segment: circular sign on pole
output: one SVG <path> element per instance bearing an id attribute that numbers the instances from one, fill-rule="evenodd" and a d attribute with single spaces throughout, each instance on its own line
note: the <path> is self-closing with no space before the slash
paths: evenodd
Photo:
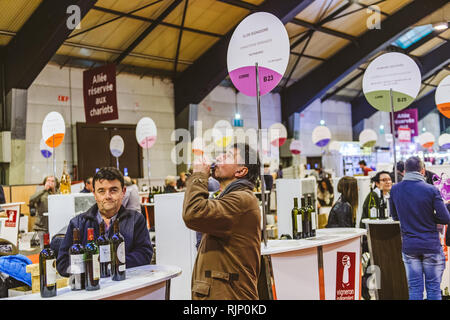
<path id="1" fill-rule="evenodd" d="M 450 134 L 444 133 L 445 134 L 441 134 L 438 140 L 438 143 L 441 148 L 446 149 L 450 149 Z"/>
<path id="2" fill-rule="evenodd" d="M 375 131 L 371 129 L 366 129 L 362 131 L 359 136 L 359 140 L 362 147 L 372 147 L 376 144 L 377 140 L 377 135 Z"/>
<path id="3" fill-rule="evenodd" d="M 419 92 L 421 84 L 421 74 L 419 68 L 412 58 L 404 54 L 395 52 L 390 52 L 379 56 L 371 62 L 364 73 L 363 80 L 363 92 L 368 102 L 375 108 L 381 111 L 391 112 L 391 103 L 390 90 L 392 89 L 394 111 L 399 111 L 405 108 L 413 102 Z"/>
<path id="4" fill-rule="evenodd" d="M 65 132 L 65 124 L 64 119 L 60 113 L 56 112 L 49 112 L 46 116 L 43 122 L 42 127 L 42 136 L 47 146 L 54 148 L 58 147 L 62 142 L 64 138 Z"/>
<path id="5" fill-rule="evenodd" d="M 450 75 L 447 75 L 439 84 L 437 88 L 436 87 L 435 97 L 435 101 L 438 109 L 442 114 L 448 118 L 450 118 Z"/>
<path id="6" fill-rule="evenodd" d="M 233 130 L 231 125 L 229 121 L 223 120 L 219 120 L 214 124 L 212 134 L 214 141 L 215 144 L 220 147 L 225 148 L 233 139 Z"/>
<path id="7" fill-rule="evenodd" d="M 320 147 L 324 147 L 330 142 L 331 138 L 331 133 L 329 129 L 325 126 L 318 126 L 313 130 L 312 135 L 312 141 L 316 146 Z"/>
<path id="8" fill-rule="evenodd" d="M 52 149 L 45 143 L 44 139 L 41 139 L 40 144 L 40 151 L 43 157 L 46 158 L 50 158 L 52 155 Z"/>
<path id="9" fill-rule="evenodd" d="M 429 132 L 422 133 L 424 134 L 419 135 L 418 140 L 419 144 L 424 148 L 430 148 L 434 145 L 435 139 L 434 135 L 433 134 Z"/>
<path id="10" fill-rule="evenodd" d="M 121 156 L 124 150 L 124 141 L 122 137 L 118 135 L 116 135 L 112 137 L 110 141 L 110 150 L 113 156 L 117 158 Z"/>
<path id="11" fill-rule="evenodd" d="M 290 145 L 290 149 L 291 153 L 295 155 L 299 155 L 301 153 L 302 145 L 301 141 L 299 140 L 292 140 L 291 144 Z"/>
<path id="12" fill-rule="evenodd" d="M 145 117 L 140 119 L 136 127 L 136 136 L 138 144 L 143 148 L 147 149 L 152 147 L 156 141 L 157 134 L 157 130 L 156 126 L 154 122 L 151 118 Z"/>
<path id="13" fill-rule="evenodd" d="M 280 123 L 274 123 L 276 124 L 272 124 L 269 128 L 269 132 L 270 142 L 273 146 L 278 147 L 282 146 L 286 141 L 287 137 L 287 131 L 284 125 Z"/>
<path id="14" fill-rule="evenodd" d="M 255 64 L 258 63 L 258 74 L 260 90 L 260 95 L 266 94 L 276 87 L 282 78 L 289 62 L 290 48 L 290 44 L 288 34 L 283 24 L 275 15 L 265 12 L 257 12 L 248 16 L 238 25 L 233 34 L 229 43 L 227 55 L 227 65 L 230 78 L 234 85 L 239 91 L 248 96 L 256 96 L 256 71 Z"/>

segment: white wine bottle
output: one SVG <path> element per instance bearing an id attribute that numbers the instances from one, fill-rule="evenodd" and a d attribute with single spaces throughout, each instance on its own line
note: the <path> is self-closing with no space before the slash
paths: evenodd
<path id="1" fill-rule="evenodd" d="M 373 189 L 372 187 L 370 188 L 369 203 L 368 202 L 369 218 L 372 219 L 377 219 L 378 217 L 378 210 L 374 195 L 373 194 Z"/>
<path id="2" fill-rule="evenodd" d="M 60 190 L 61 194 L 70 194 L 71 192 L 71 178 L 67 170 L 67 162 L 68 161 L 64 160 L 64 165 L 62 175 L 60 181 Z"/>
<path id="3" fill-rule="evenodd" d="M 315 237 L 316 235 L 317 223 L 316 215 L 315 206 L 313 205 L 312 196 L 311 194 L 308 194 L 308 209 L 309 211 L 308 216 L 310 216 L 311 229 L 310 230 L 310 237 Z"/>

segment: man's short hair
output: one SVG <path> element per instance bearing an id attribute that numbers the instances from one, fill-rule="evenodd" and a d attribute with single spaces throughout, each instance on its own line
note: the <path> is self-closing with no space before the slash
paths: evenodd
<path id="1" fill-rule="evenodd" d="M 99 170 L 96 173 L 93 178 L 93 188 L 95 191 L 95 182 L 100 180 L 104 180 L 104 179 L 109 181 L 118 180 L 120 181 L 122 189 L 124 188 L 124 177 L 123 175 L 117 168 L 113 167 L 104 167 Z"/>
<path id="2" fill-rule="evenodd" d="M 260 168 L 260 163 L 259 158 L 257 152 L 246 143 L 236 143 L 232 146 L 239 151 L 240 155 L 244 162 L 240 164 L 244 165 L 248 170 L 247 175 L 243 178 L 255 184 L 259 176 Z"/>
<path id="3" fill-rule="evenodd" d="M 84 184 L 88 184 L 90 179 L 93 179 L 93 177 L 91 176 L 87 177 L 84 179 Z M 92 184 L 92 181 L 91 182 Z"/>
<path id="4" fill-rule="evenodd" d="M 360 166 L 361 164 L 365 166 L 367 165 L 365 161 L 366 160 L 363 160 L 359 161 Z"/>
<path id="5" fill-rule="evenodd" d="M 423 167 L 424 169 L 424 165 L 422 161 L 419 157 L 415 156 L 411 156 L 413 157 L 408 158 L 405 163 L 405 168 L 406 172 L 420 172 Z"/>
<path id="6" fill-rule="evenodd" d="M 402 161 L 398 161 L 396 166 L 398 171 L 403 172 L 405 169 L 405 165 L 404 161 L 400 160 Z"/>

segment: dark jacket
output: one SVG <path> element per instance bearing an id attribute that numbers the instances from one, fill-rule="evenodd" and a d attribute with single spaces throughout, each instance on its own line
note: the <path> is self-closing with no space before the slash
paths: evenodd
<path id="1" fill-rule="evenodd" d="M 48 212 L 48 195 L 54 194 L 48 190 L 43 189 L 43 190 L 37 192 L 30 197 L 29 204 L 30 208 L 36 208 L 36 219 L 33 227 L 33 231 L 41 231 L 48 232 L 48 216 L 44 216 L 43 214 Z"/>
<path id="2" fill-rule="evenodd" d="M 80 192 L 81 193 L 91 193 L 91 191 L 87 189 L 86 188 L 85 186 Z"/>
<path id="3" fill-rule="evenodd" d="M 352 206 L 347 202 L 342 200 L 340 197 L 339 199 L 334 205 L 331 210 L 329 214 L 328 221 L 326 228 L 336 228 L 355 227 L 355 223 L 353 220 Z"/>
<path id="4" fill-rule="evenodd" d="M 218 299 L 223 300 L 233 299 L 258 300 L 258 278 L 260 270 L 261 248 L 261 215 L 257 199 L 250 188 L 240 188 L 229 192 L 223 191 L 224 195 L 216 199 L 209 199 L 208 184 L 208 176 L 203 173 L 194 173 L 187 181 L 187 187 L 184 199 L 183 210 L 183 220 L 188 228 L 203 233 L 192 275 L 192 300 Z"/>
<path id="5" fill-rule="evenodd" d="M 116 217 L 119 219 L 119 229 L 125 240 L 126 264 L 127 268 L 150 264 L 152 259 L 153 251 L 144 216 L 132 210 L 127 210 L 122 205 Z M 87 228 L 94 228 L 94 238 L 99 237 L 99 225 L 97 219 L 98 206 L 96 204 L 87 211 L 78 215 L 70 220 L 67 232 L 60 246 L 57 261 L 57 270 L 59 274 L 65 277 L 70 276 L 67 272 L 70 264 L 69 250 L 73 243 L 73 229 L 76 228 L 80 229 L 81 244 L 86 245 L 87 241 Z M 111 225 L 107 232 L 109 239 L 113 234 L 113 229 Z"/>
<path id="6" fill-rule="evenodd" d="M 391 215 L 394 220 L 399 221 L 402 235 L 402 252 L 409 254 L 439 253 L 441 248 L 439 235 L 436 224 L 448 224 L 450 221 L 450 216 L 448 211 L 437 188 L 428 184 L 423 181 L 417 181 L 403 180 L 402 182 L 394 185 L 390 192 L 390 205 Z"/>

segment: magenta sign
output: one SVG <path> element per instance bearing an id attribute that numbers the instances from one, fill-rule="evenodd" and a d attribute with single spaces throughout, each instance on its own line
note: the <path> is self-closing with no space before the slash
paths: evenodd
<path id="1" fill-rule="evenodd" d="M 406 128 L 410 129 L 411 135 L 411 137 L 416 136 L 418 136 L 418 110 L 416 109 L 405 109 L 405 110 L 394 112 L 394 124 L 396 135 L 397 138 L 398 136 L 398 132 L 399 128 Z"/>

